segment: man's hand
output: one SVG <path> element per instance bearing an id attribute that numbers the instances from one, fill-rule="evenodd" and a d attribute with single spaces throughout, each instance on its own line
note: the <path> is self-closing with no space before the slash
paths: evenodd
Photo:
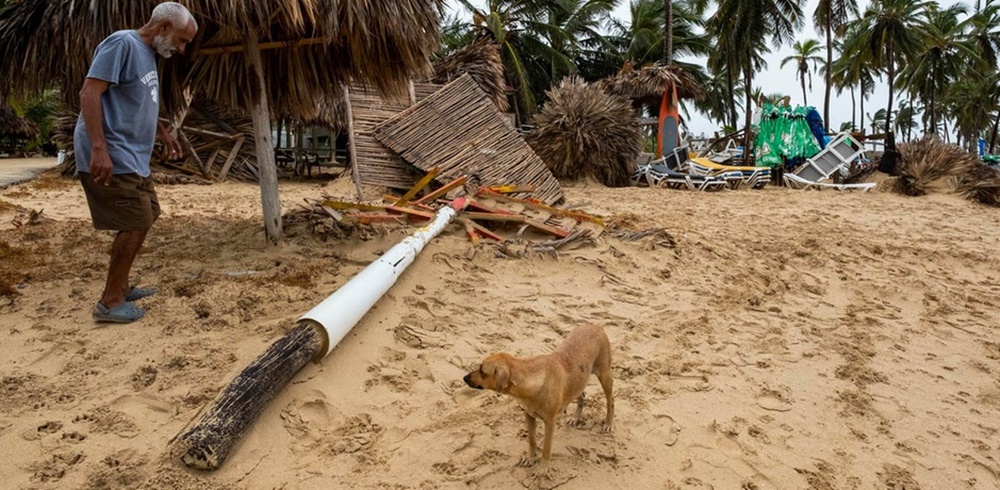
<path id="1" fill-rule="evenodd" d="M 106 148 L 100 147 L 96 147 L 92 149 L 91 156 L 90 172 L 98 184 L 102 184 L 106 186 L 110 185 L 112 178 L 112 162 L 109 154 Z"/>
<path id="2" fill-rule="evenodd" d="M 167 160 L 172 161 L 180 159 L 184 154 L 183 148 L 177 139 L 167 130 L 161 126 L 160 129 L 159 136 L 165 147 L 167 154 Z"/>

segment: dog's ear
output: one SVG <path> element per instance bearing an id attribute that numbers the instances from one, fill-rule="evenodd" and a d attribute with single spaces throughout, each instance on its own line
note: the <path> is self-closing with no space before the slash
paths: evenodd
<path id="1" fill-rule="evenodd" d="M 497 391 L 502 393 L 504 391 L 508 388 L 510 375 L 508 367 L 503 363 L 497 363 L 494 372 L 494 380 Z"/>

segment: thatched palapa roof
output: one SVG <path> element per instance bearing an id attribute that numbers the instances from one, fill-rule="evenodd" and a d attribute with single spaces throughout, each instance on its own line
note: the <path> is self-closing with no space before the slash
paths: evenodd
<path id="1" fill-rule="evenodd" d="M 27 139 L 31 139 L 37 137 L 39 133 L 39 129 L 35 123 L 28 119 L 18 116 L 12 108 L 4 106 L 0 103 L 0 137 Z"/>
<path id="2" fill-rule="evenodd" d="M 677 65 L 669 66 L 657 63 L 634 70 L 629 64 L 617 75 L 603 79 L 599 83 L 605 92 L 635 101 L 654 103 L 658 103 L 666 89 L 672 84 L 676 85 L 679 98 L 701 100 L 705 94 L 701 87 L 690 74 Z"/>
<path id="3" fill-rule="evenodd" d="M 490 39 L 482 39 L 450 55 L 433 61 L 434 74 L 430 81 L 434 83 L 446 84 L 460 77 L 464 74 L 468 74 L 489 97 L 501 112 L 505 112 L 510 109 L 507 97 L 507 86 L 504 74 L 504 69 L 499 46 Z"/>
<path id="4" fill-rule="evenodd" d="M 438 46 L 443 0 L 251 0 L 236 2 L 214 0 L 181 0 L 196 17 L 201 27 L 184 60 L 163 62 L 160 72 L 164 112 L 171 115 L 182 105 L 184 84 L 174 81 L 188 81 L 195 92 L 230 110 L 250 108 L 256 91 L 243 50 L 250 33 L 259 39 L 271 113 L 295 115 L 306 120 L 323 117 L 318 109 L 324 100 L 341 100 L 341 87 L 351 81 L 362 82 L 385 94 L 405 93 L 410 78 L 430 75 L 430 56 Z M 0 76 L 0 93 L 6 88 L 16 94 L 35 94 L 54 84 L 61 86 L 73 105 L 88 70 L 93 51 L 102 39 L 116 30 L 142 27 L 159 0 L 22 0 L 0 14 Z"/>

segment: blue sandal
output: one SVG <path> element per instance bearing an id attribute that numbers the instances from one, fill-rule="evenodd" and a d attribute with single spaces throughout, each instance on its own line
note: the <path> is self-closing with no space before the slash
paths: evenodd
<path id="1" fill-rule="evenodd" d="M 123 303 L 111 308 L 105 307 L 102 303 L 98 302 L 95 309 L 92 314 L 95 321 L 100 322 L 125 323 L 131 323 L 140 319 L 145 315 L 146 311 L 130 302 Z"/>
<path id="2" fill-rule="evenodd" d="M 125 296 L 125 301 L 130 302 L 155 295 L 157 292 L 157 290 L 153 288 L 148 288 L 132 287 L 129 291 Z"/>

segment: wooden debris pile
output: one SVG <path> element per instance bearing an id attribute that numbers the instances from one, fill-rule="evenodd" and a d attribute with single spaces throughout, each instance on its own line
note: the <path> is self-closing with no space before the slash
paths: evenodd
<path id="1" fill-rule="evenodd" d="M 514 185 L 479 185 L 478 177 L 461 176 L 435 188 L 431 185 L 441 172 L 435 167 L 402 196 L 387 194 L 378 202 L 354 202 L 327 198 L 309 201 L 304 208 L 285 216 L 285 226 L 291 229 L 303 226 L 322 239 L 368 238 L 408 225 L 419 225 L 432 219 L 439 208 L 459 196 L 471 197 L 469 204 L 456 221 L 463 228 L 474 250 L 479 244 L 495 246 L 497 255 L 513 258 L 557 256 L 559 251 L 576 245 L 591 244 L 604 228 L 603 219 L 582 211 L 554 207 L 534 198 L 514 197 L 535 192 L 534 187 Z M 547 239 L 539 242 L 539 236 Z"/>

